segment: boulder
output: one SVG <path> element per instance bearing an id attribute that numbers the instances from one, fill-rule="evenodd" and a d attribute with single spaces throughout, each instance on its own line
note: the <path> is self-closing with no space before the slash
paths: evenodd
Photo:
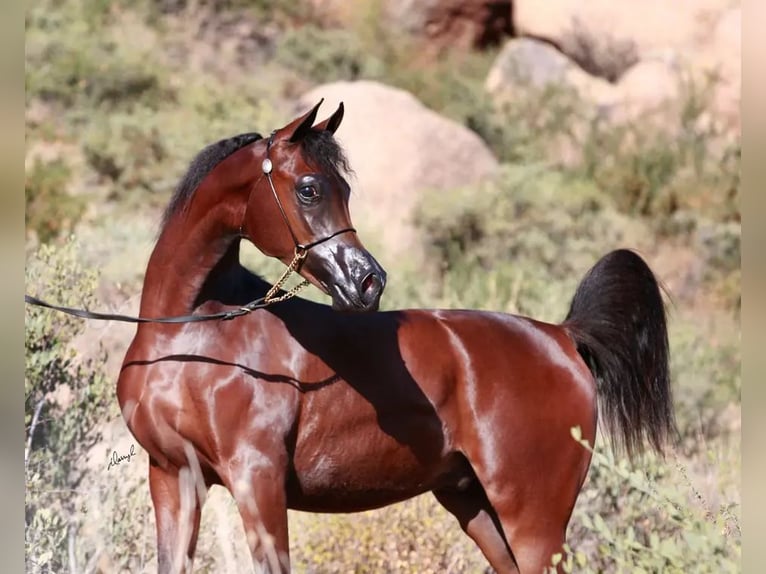
<path id="1" fill-rule="evenodd" d="M 560 83 L 573 67 L 572 62 L 564 55 L 549 44 L 536 40 L 523 38 L 508 41 L 494 61 L 487 78 L 485 86 L 490 93 L 499 93 L 519 82 L 541 88 L 550 83 Z"/>
<path id="2" fill-rule="evenodd" d="M 528 38 L 517 38 L 508 41 L 494 62 L 485 81 L 485 88 L 497 105 L 510 104 L 522 97 L 529 97 L 529 90 L 541 89 L 551 85 L 564 91 L 571 90 L 578 94 L 581 105 L 577 118 L 570 119 L 578 125 L 570 125 L 571 133 L 584 133 L 591 118 L 596 116 L 614 123 L 636 121 L 651 122 L 654 127 L 671 133 L 680 128 L 680 118 L 687 94 L 689 78 L 695 78 L 698 89 L 704 85 L 701 74 L 706 68 L 679 57 L 669 51 L 659 52 L 631 65 L 614 84 L 587 72 L 550 43 Z M 739 81 L 735 68 L 739 62 L 727 67 L 726 62 L 712 56 L 708 58 L 707 71 L 721 70 L 722 84 L 715 88 L 710 115 L 734 115 L 738 109 Z M 577 161 L 576 149 L 557 149 L 557 154 Z M 727 125 L 735 122 L 728 120 Z"/>
<path id="3" fill-rule="evenodd" d="M 385 255 L 381 260 L 408 254 L 416 256 L 421 253 L 422 246 L 412 219 L 414 209 L 423 189 L 447 189 L 459 186 L 474 185 L 497 172 L 498 162 L 484 142 L 471 130 L 427 108 L 408 92 L 371 81 L 326 83 L 315 88 L 300 98 L 298 108 L 305 111 L 322 98 L 326 99 L 318 117 L 328 116 L 342 100 L 345 106 L 345 116 L 336 136 L 345 149 L 355 176 L 351 178 L 352 193 L 350 204 L 352 218 L 366 244 L 380 247 Z"/>
<path id="4" fill-rule="evenodd" d="M 635 44 L 638 59 L 643 59 L 657 51 L 669 48 L 682 49 L 697 43 L 704 38 L 712 22 L 721 13 L 732 5 L 732 0 L 677 0 L 670 2 L 663 0 L 648 0 L 638 3 L 627 0 L 550 0 L 543 2 L 516 0 L 513 5 L 515 30 L 520 35 L 528 35 L 553 41 L 567 53 L 573 36 L 589 35 L 597 42 L 611 38 L 612 43 L 629 42 Z"/>
<path id="5" fill-rule="evenodd" d="M 617 122 L 628 121 L 655 121 L 655 125 L 668 129 L 675 129 L 679 124 L 681 100 L 681 68 L 671 60 L 656 58 L 639 62 L 630 68 L 620 79 L 614 89 L 615 99 L 610 111 L 610 119 Z"/>
<path id="6" fill-rule="evenodd" d="M 494 99 L 501 102 L 511 99 L 518 90 L 527 88 L 540 89 L 553 85 L 574 89 L 587 101 L 600 105 L 607 105 L 613 102 L 615 96 L 613 87 L 609 82 L 586 73 L 569 58 L 549 43 L 528 38 L 517 38 L 507 42 L 493 64 L 485 82 L 485 88 Z"/>
<path id="7" fill-rule="evenodd" d="M 593 0 L 586 2 L 571 0 L 551 0 L 544 2 L 517 0 L 513 5 L 514 29 L 516 34 L 550 42 L 588 73 L 620 84 L 613 94 L 619 117 L 642 114 L 643 109 L 685 97 L 679 88 L 680 72 L 693 81 L 695 88 L 709 89 L 704 86 L 712 73 L 717 79 L 711 93 L 710 119 L 728 132 L 739 130 L 739 105 L 741 86 L 741 10 L 739 0 L 648 0 L 638 3 L 621 0 Z M 668 81 L 673 74 L 676 78 L 672 83 Z"/>
<path id="8" fill-rule="evenodd" d="M 679 72 L 671 63 L 661 59 L 654 59 L 640 62 L 633 66 L 621 77 L 617 87 L 617 91 L 622 101 L 643 111 L 658 108 L 679 97 Z"/>

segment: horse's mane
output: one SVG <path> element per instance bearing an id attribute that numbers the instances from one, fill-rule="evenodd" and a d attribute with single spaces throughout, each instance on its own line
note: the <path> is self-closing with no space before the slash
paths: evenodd
<path id="1" fill-rule="evenodd" d="M 209 145 L 197 154 L 176 188 L 164 212 L 160 232 L 164 229 L 173 215 L 182 210 L 188 205 L 196 190 L 207 175 L 220 163 L 236 151 L 262 138 L 260 134 L 252 132 L 225 139 Z M 339 175 L 352 173 L 343 150 L 329 131 L 309 130 L 301 142 L 301 149 L 304 159 L 326 173 L 334 173 Z"/>
<path id="2" fill-rule="evenodd" d="M 207 146 L 197 154 L 177 186 L 163 214 L 161 229 L 165 227 L 173 215 L 187 206 L 197 188 L 205 177 L 222 161 L 235 152 L 247 145 L 262 138 L 260 134 L 253 132 L 238 135 L 230 138 L 224 139 Z"/>

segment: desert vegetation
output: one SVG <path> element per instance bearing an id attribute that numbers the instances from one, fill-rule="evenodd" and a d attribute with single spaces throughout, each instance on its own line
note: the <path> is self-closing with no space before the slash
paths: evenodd
<path id="1" fill-rule="evenodd" d="M 419 191 L 414 220 L 425 261 L 397 259 L 383 301 L 384 308 L 429 307 L 492 309 L 561 322 L 580 277 L 604 253 L 619 246 L 639 249 L 667 286 L 673 383 L 680 438 L 664 459 L 649 455 L 632 465 L 598 439 L 592 466 L 569 527 L 567 550 L 552 558 L 570 572 L 739 572 L 740 550 L 740 305 L 739 136 L 710 119 L 715 80 L 678 71 L 678 105 L 660 110 L 661 122 L 645 116 L 618 120 L 594 114 L 587 100 L 566 86 L 518 85 L 513 99 L 499 104 L 485 91 L 484 80 L 499 49 L 444 51 L 426 58 L 416 39 L 385 26 L 377 1 L 358 2 L 341 26 L 326 21 L 308 1 L 285 3 L 257 0 L 162 1 L 33 0 L 26 15 L 26 156 L 27 292 L 67 305 L 135 312 L 144 268 L 165 201 L 193 155 L 207 143 L 245 131 L 267 132 L 293 116 L 297 97 L 324 81 L 367 79 L 409 91 L 429 108 L 477 133 L 501 164 L 496 176 L 478 185 Z M 142 452 L 118 469 L 106 469 L 112 451 L 132 442 L 120 418 L 113 389 L 119 362 L 132 333 L 131 326 L 93 326 L 46 310 L 26 307 L 26 559 L 29 572 L 149 572 L 156 568 L 153 520 Z M 299 572 L 484 572 L 488 567 L 478 550 L 429 494 L 398 505 L 355 515 L 290 514 L 293 569 Z M 223 489 L 214 488 L 205 507 L 195 569 L 200 572 L 249 572 L 246 544 L 234 504 Z M 249 267 L 269 278 L 277 278 L 281 266 L 250 249 L 244 253 Z M 588 38 L 577 37 L 579 58 L 589 58 Z M 370 247 L 385 252 L 387 246 L 365 237 Z"/>

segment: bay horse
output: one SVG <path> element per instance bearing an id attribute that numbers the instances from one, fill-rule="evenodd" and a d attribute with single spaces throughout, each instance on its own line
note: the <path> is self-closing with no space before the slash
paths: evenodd
<path id="1" fill-rule="evenodd" d="M 121 369 L 116 392 L 128 427 L 149 456 L 149 484 L 156 520 L 159 573 L 191 571 L 203 501 L 211 484 L 225 485 L 236 502 L 257 571 L 290 571 L 287 508 L 317 512 L 354 512 L 384 506 L 430 491 L 476 543 L 496 572 L 541 573 L 561 550 L 570 516 L 590 463 L 590 452 L 571 438 L 571 428 L 579 425 L 583 439 L 594 442 L 599 409 L 616 446 L 634 455 L 648 446 L 660 451 L 674 429 L 665 312 L 657 280 L 644 260 L 630 250 L 616 250 L 599 260 L 578 286 L 565 322 L 552 325 L 521 316 L 465 310 L 407 310 L 376 313 L 387 274 L 358 240 L 349 216 L 348 162 L 333 135 L 343 118 L 343 104 L 329 117 L 313 126 L 319 105 L 266 138 L 253 134 L 240 135 L 204 149 L 194 161 L 172 197 L 146 271 L 140 307 L 142 317 L 216 313 L 239 308 L 270 290 L 269 284 L 240 265 L 239 242 L 245 238 L 267 255 L 277 258 L 332 298 L 332 307 L 294 297 L 227 321 L 139 325 Z"/>

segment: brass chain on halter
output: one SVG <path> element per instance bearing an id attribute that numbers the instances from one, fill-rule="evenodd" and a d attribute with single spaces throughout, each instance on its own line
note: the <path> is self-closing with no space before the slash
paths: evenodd
<path id="1" fill-rule="evenodd" d="M 300 290 L 309 285 L 308 281 L 304 280 L 300 283 L 282 295 L 274 296 L 282 287 L 292 273 L 296 271 L 300 263 L 306 258 L 308 251 L 300 248 L 296 246 L 294 258 L 268 292 L 264 298 L 264 303 L 269 304 L 283 301 L 294 297 Z"/>

